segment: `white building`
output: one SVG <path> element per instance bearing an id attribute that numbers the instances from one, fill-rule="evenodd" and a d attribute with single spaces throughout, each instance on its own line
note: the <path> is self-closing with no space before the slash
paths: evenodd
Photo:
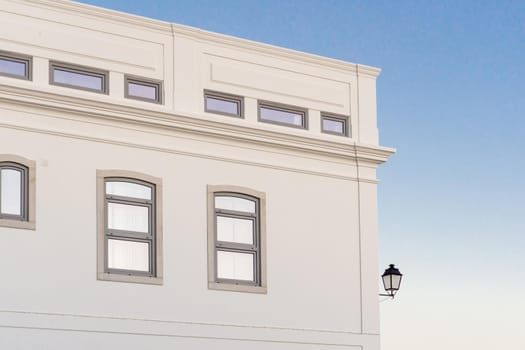
<path id="1" fill-rule="evenodd" d="M 379 145 L 376 124 L 376 79 L 380 71 L 376 68 L 335 60 L 63 0 L 0 0 L 0 349 L 328 349 L 379 350 L 376 170 L 394 151 Z"/>

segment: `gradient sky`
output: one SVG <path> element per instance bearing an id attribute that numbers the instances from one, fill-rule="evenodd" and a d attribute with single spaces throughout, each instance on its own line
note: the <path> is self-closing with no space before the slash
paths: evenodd
<path id="1" fill-rule="evenodd" d="M 397 148 L 397 154 L 380 168 L 379 205 L 380 269 L 395 262 L 405 275 L 401 290 L 394 301 L 388 300 L 381 303 L 382 350 L 525 349 L 523 322 L 525 318 L 525 15 L 525 1 L 422 1 L 264 0 L 260 1 L 174 0 L 139 1 L 119 0 L 84 0 L 90 4 L 197 27 L 221 33 L 348 61 L 381 67 L 383 71 L 378 81 L 378 117 L 381 144 Z"/>

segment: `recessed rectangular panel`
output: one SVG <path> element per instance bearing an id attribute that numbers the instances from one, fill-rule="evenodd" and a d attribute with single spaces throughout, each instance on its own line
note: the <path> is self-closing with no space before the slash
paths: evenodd
<path id="1" fill-rule="evenodd" d="M 346 123 L 343 119 L 327 118 L 323 118 L 322 121 L 322 131 L 325 132 L 338 134 L 345 135 L 346 133 Z"/>
<path id="2" fill-rule="evenodd" d="M 107 253 L 108 261 L 108 268 L 113 269 L 133 270 L 138 271 L 144 271 L 146 272 L 150 270 L 149 244 L 145 242 L 130 241 L 114 239 L 108 239 L 108 255 Z"/>
<path id="3" fill-rule="evenodd" d="M 340 73 L 336 72 L 330 68 L 313 69 L 305 67 L 304 63 L 293 64 L 289 62 L 271 63 L 263 64 L 264 58 L 254 53 L 252 57 L 253 62 L 248 62 L 250 59 L 231 56 L 227 58 L 222 54 L 217 55 L 209 54 L 205 57 L 209 66 L 202 69 L 210 69 L 210 81 L 216 84 L 221 84 L 226 90 L 228 86 L 235 87 L 236 91 L 248 91 L 244 95 L 262 93 L 266 96 L 288 96 L 303 102 L 297 102 L 298 105 L 312 108 L 314 104 L 318 110 L 330 110 L 336 113 L 343 113 L 349 106 L 350 86 L 348 82 L 342 81 Z"/>
<path id="4" fill-rule="evenodd" d="M 152 191 L 151 187 L 135 183 L 122 181 L 107 181 L 105 187 L 106 185 L 106 194 L 127 197 L 140 199 L 151 200 L 152 198 Z"/>
<path id="5" fill-rule="evenodd" d="M 75 64 L 77 60 L 107 62 L 108 66 L 114 67 L 109 69 L 140 74 L 163 74 L 163 70 L 166 50 L 171 47 L 170 37 L 162 31 L 140 31 L 134 32 L 116 29 L 123 26 L 114 23 L 106 22 L 99 27 L 88 24 L 82 20 L 74 24 L 74 20 L 66 24 L 64 20 L 66 14 L 62 14 L 63 19 L 53 20 L 49 17 L 37 19 L 36 10 L 32 9 L 36 18 L 30 18 L 25 15 L 10 12 L 8 16 L 2 16 L 3 40 L 15 40 L 26 47 L 31 47 L 38 51 L 41 57 L 52 57 L 59 53 Z M 8 6 L 2 5 L 2 10 L 8 11 Z M 89 23 L 94 23 L 92 18 Z"/>
<path id="6" fill-rule="evenodd" d="M 265 121 L 283 124 L 300 127 L 305 127 L 305 114 L 301 112 L 276 108 L 267 106 L 260 106 L 259 116 L 260 120 Z"/>
<path id="7" fill-rule="evenodd" d="M 0 74 L 5 75 L 12 75 L 18 77 L 23 78 L 27 77 L 28 67 L 27 68 L 28 63 L 23 61 L 17 60 L 13 60 L 4 57 L 0 57 Z"/>
<path id="8" fill-rule="evenodd" d="M 0 186 L 1 184 L 0 193 L 0 206 L 1 214 L 18 215 L 22 215 L 22 171 L 11 169 L 2 169 L 0 172 Z"/>
<path id="9" fill-rule="evenodd" d="M 154 101 L 158 101 L 158 96 L 159 96 L 158 92 L 159 88 L 158 85 L 150 84 L 142 84 L 138 82 L 132 81 L 128 81 L 127 91 L 129 97 L 134 97 Z"/>
<path id="10" fill-rule="evenodd" d="M 255 255 L 248 253 L 241 253 L 217 250 L 217 278 L 221 279 L 225 279 L 249 281 L 254 281 L 254 265 Z"/>
<path id="11" fill-rule="evenodd" d="M 93 90 L 95 91 L 104 92 L 104 84 L 105 76 L 98 74 L 59 68 L 55 66 L 52 71 L 52 82 L 54 83 L 66 85 L 83 89 Z"/>
<path id="12" fill-rule="evenodd" d="M 109 201 L 107 210 L 108 210 L 107 220 L 108 228 L 111 229 L 147 233 L 149 232 L 149 208 L 145 206 L 130 205 L 110 202 Z"/>
<path id="13" fill-rule="evenodd" d="M 217 239 L 218 241 L 239 243 L 244 244 L 253 244 L 254 230 L 254 220 L 236 218 L 220 216 L 217 216 Z"/>
<path id="14" fill-rule="evenodd" d="M 252 213 L 255 213 L 255 209 L 256 205 L 255 201 L 237 197 L 231 196 L 227 196 L 217 195 L 215 198 L 215 209 L 221 209 L 233 211 Z"/>
<path id="15" fill-rule="evenodd" d="M 236 116 L 240 116 L 241 112 L 240 101 L 224 98 L 213 96 L 206 96 L 205 100 L 206 106 L 206 111 L 208 112 L 226 114 Z"/>

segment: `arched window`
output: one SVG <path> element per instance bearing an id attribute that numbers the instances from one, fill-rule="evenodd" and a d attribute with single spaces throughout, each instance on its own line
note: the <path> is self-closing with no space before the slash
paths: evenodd
<path id="1" fill-rule="evenodd" d="M 102 266 L 99 270 L 99 277 L 106 279 L 133 282 L 160 283 L 154 279 L 160 278 L 159 256 L 159 224 L 158 191 L 159 181 L 152 182 L 137 174 L 113 173 L 108 176 L 104 176 L 100 179 L 102 186 L 100 196 L 103 200 L 103 217 L 99 219 L 101 235 L 99 237 L 103 247 L 99 253 L 102 257 Z"/>
<path id="2" fill-rule="evenodd" d="M 18 163 L 10 162 L 0 162 L 0 217 L 4 219 L 22 220 L 27 221 L 28 205 L 28 168 Z"/>
<path id="3" fill-rule="evenodd" d="M 232 186 L 209 186 L 209 232 L 208 236 L 210 256 L 209 288 L 262 293 L 266 292 L 265 255 L 265 217 L 265 201 L 264 194 L 249 189 Z"/>
<path id="4" fill-rule="evenodd" d="M 35 207 L 34 201 L 35 193 L 35 177 L 34 179 L 35 166 L 34 162 L 25 159 L 14 155 L 0 155 L 0 226 L 4 226 L 18 228 L 34 229 Z"/>

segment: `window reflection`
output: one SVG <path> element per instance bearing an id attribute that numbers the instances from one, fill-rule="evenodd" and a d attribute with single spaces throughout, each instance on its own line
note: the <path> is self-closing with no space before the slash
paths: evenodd
<path id="1" fill-rule="evenodd" d="M 55 68 L 53 72 L 53 81 L 56 83 L 79 87 L 92 90 L 103 91 L 103 83 L 104 81 L 102 76 L 96 76 L 85 73 L 77 72 Z"/>
<path id="2" fill-rule="evenodd" d="M 25 62 L 18 61 L 5 58 L 0 58 L 0 73 L 8 75 L 12 75 L 20 77 L 26 77 L 27 75 L 27 63 Z"/>
<path id="3" fill-rule="evenodd" d="M 301 127 L 305 127 L 305 115 L 303 112 L 290 110 L 267 106 L 260 106 L 260 120 L 277 123 Z"/>
<path id="4" fill-rule="evenodd" d="M 128 82 L 128 95 L 130 96 L 142 98 L 152 100 L 157 100 L 158 93 L 157 92 L 158 88 L 156 87 L 158 86 L 141 84 L 136 82 L 130 82 L 132 81 Z"/>

